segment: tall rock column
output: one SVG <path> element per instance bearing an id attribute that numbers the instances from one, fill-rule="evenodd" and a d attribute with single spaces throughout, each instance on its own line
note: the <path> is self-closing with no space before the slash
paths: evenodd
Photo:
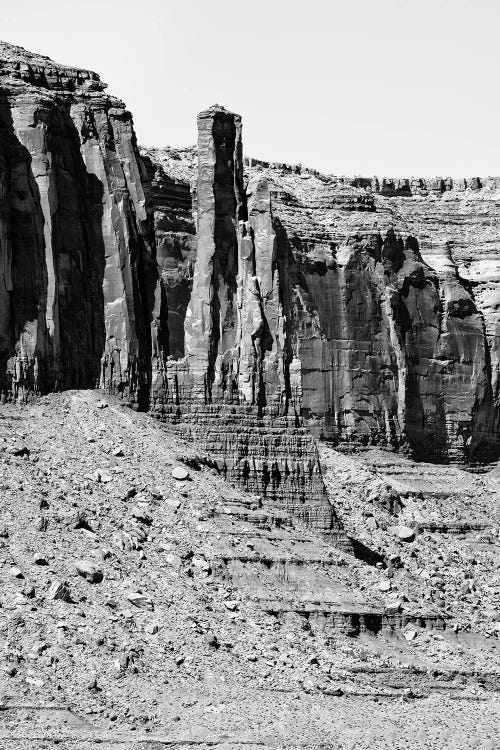
<path id="1" fill-rule="evenodd" d="M 273 405 L 279 410 L 287 389 L 285 368 L 287 364 L 285 355 L 286 323 L 280 291 L 286 293 L 285 285 L 280 283 L 280 277 L 286 270 L 280 266 L 277 250 L 278 245 L 272 217 L 270 192 L 267 179 L 259 174 L 249 181 L 246 192 L 248 215 L 248 221 L 241 224 L 239 251 L 238 295 L 238 335 L 240 351 L 238 384 L 240 396 L 249 404 L 256 404 L 262 407 Z"/>
<path id="2" fill-rule="evenodd" d="M 234 348 L 236 340 L 236 308 L 238 240 L 239 221 L 246 219 L 243 186 L 243 168 L 240 117 L 216 105 L 198 115 L 198 247 L 191 300 L 187 311 L 185 325 L 185 349 L 193 386 L 193 399 L 203 398 L 206 403 L 216 400 L 231 400 L 235 389 L 236 366 L 234 362 Z"/>

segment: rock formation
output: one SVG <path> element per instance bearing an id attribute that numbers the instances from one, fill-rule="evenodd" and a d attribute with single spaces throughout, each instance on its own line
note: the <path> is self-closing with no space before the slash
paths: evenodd
<path id="1" fill-rule="evenodd" d="M 290 330 L 287 313 L 291 306 L 288 282 L 288 248 L 278 241 L 273 224 L 269 189 L 265 179 L 257 177 L 244 189 L 240 117 L 216 106 L 200 114 L 198 120 L 197 245 L 191 293 L 185 312 L 184 354 L 178 360 L 160 355 L 154 377 L 151 410 L 155 416 L 187 425 L 191 434 L 219 466 L 229 480 L 279 503 L 285 511 L 292 511 L 310 525 L 345 542 L 333 508 L 326 495 L 315 444 L 290 400 Z M 162 274 L 162 282 L 168 286 L 157 316 L 168 321 L 169 290 L 173 285 Z M 179 258 L 175 256 L 176 243 L 170 236 L 167 248 L 179 274 Z M 158 172 L 153 182 L 153 191 L 158 192 L 161 176 Z"/>
<path id="2" fill-rule="evenodd" d="M 97 74 L 67 67 L 4 43 L 0 48 L 0 255 L 0 389 L 3 399 L 25 398 L 31 393 L 63 388 L 102 386 L 162 419 L 186 425 L 215 456 L 228 477 L 256 492 L 263 492 L 328 531 L 335 527 L 335 515 L 325 495 L 312 433 L 339 446 L 377 444 L 435 460 L 488 460 L 499 451 L 499 389 L 500 337 L 497 221 L 500 198 L 500 180 L 336 178 L 300 167 L 242 159 L 241 119 L 217 105 L 200 114 L 198 149 L 138 151 L 131 117 L 123 103 L 107 94 Z"/>
<path id="3" fill-rule="evenodd" d="M 346 178 L 328 177 L 299 166 L 272 164 L 246 159 L 247 190 L 251 193 L 255 184 L 267 185 L 272 205 L 268 212 L 282 271 L 272 283 L 277 288 L 284 318 L 281 361 L 286 395 L 295 412 L 316 435 L 339 445 L 379 444 L 408 451 L 416 457 L 437 460 L 487 460 L 498 452 L 498 303 L 495 216 L 498 211 L 498 186 L 494 179 L 467 182 Z M 177 155 L 184 164 L 184 180 L 194 179 L 196 172 L 193 160 Z M 162 162 L 167 173 L 175 161 L 172 154 Z M 249 394 L 243 394 L 240 383 L 240 397 L 250 404 Z M 473 243 L 465 253 L 466 237 Z M 265 387 L 266 399 L 271 398 L 269 386 Z M 486 272 L 482 279 L 478 263 Z"/>
<path id="4" fill-rule="evenodd" d="M 60 66 L 49 59 L 3 43 L 0 47 L 0 238 L 1 271 L 0 294 L 0 391 L 4 399 L 24 397 L 31 391 L 40 392 L 59 388 L 101 386 L 124 394 L 136 405 L 147 403 L 151 368 L 150 325 L 156 276 L 152 225 L 146 205 L 143 182 L 145 175 L 137 149 L 131 116 L 121 101 L 104 93 L 106 87 L 94 72 Z"/>

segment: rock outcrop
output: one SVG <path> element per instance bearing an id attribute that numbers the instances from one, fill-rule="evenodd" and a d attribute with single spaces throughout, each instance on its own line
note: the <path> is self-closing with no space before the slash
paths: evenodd
<path id="1" fill-rule="evenodd" d="M 144 193 L 145 174 L 137 149 L 131 116 L 121 101 L 104 93 L 106 86 L 93 72 L 58 65 L 49 59 L 3 43 L 0 47 L 0 269 L 0 391 L 4 399 L 23 398 L 31 391 L 40 392 L 59 388 L 100 386 L 123 394 L 138 406 L 148 401 L 151 366 L 151 323 L 156 277 L 153 228 Z"/>
<path id="2" fill-rule="evenodd" d="M 256 185 L 265 185 L 270 197 L 269 218 L 282 273 L 273 282 L 281 302 L 283 336 L 278 359 L 283 370 L 285 402 L 317 436 L 339 445 L 375 444 L 408 451 L 415 457 L 437 460 L 487 460 L 497 453 L 499 440 L 498 355 L 498 306 L 500 290 L 496 286 L 498 232 L 495 227 L 499 196 L 497 181 L 399 180 L 328 177 L 296 165 L 273 164 L 246 159 L 247 190 L 251 193 Z M 176 153 L 184 166 L 183 179 L 192 180 L 197 176 L 193 160 Z M 239 384 L 240 398 L 251 404 L 251 391 Z M 175 162 L 171 155 L 162 162 L 167 173 Z M 268 384 L 264 389 L 266 404 L 272 396 Z M 256 277 L 264 279 L 262 268 Z"/>
<path id="3" fill-rule="evenodd" d="M 347 544 L 324 486 L 316 445 L 291 401 L 291 366 L 290 289 L 288 283 L 288 247 L 278 241 L 273 222 L 268 182 L 257 175 L 244 189 L 240 117 L 217 106 L 199 114 L 198 178 L 196 192 L 197 246 L 189 302 L 186 307 L 183 354 L 177 360 L 160 352 L 154 376 L 151 410 L 156 417 L 182 424 L 223 471 L 227 479 L 253 493 L 265 496 L 318 530 L 334 536 L 340 544 Z M 176 249 L 184 236 L 180 228 L 176 236 L 157 235 L 159 246 L 167 240 L 165 266 L 174 266 L 174 274 L 182 273 L 183 263 Z M 162 272 L 162 284 L 167 284 L 163 302 L 168 307 L 173 282 Z M 156 172 L 153 182 L 153 195 L 161 189 L 162 173 Z M 158 318 L 168 320 L 171 312 L 161 305 Z"/>

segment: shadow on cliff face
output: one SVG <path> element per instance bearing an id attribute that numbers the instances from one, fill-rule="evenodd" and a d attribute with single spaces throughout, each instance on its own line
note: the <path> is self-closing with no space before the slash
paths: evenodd
<path id="1" fill-rule="evenodd" d="M 160 302 L 157 323 L 157 354 L 165 358 L 171 357 L 175 360 L 183 359 L 185 353 L 184 330 L 186 313 L 190 302 L 193 284 L 193 271 L 197 253 L 197 242 L 196 227 L 193 215 L 193 193 L 190 183 L 179 178 L 173 178 L 165 172 L 161 165 L 154 163 L 149 156 L 142 153 L 139 162 L 144 172 L 144 182 L 148 184 L 149 199 L 148 204 L 153 221 L 152 226 L 152 245 L 156 244 L 156 259 L 158 266 Z"/>
<path id="2" fill-rule="evenodd" d="M 56 109 L 48 124 L 48 148 L 52 153 L 55 190 L 58 198 L 57 207 L 52 220 L 52 244 L 59 290 L 57 299 L 62 378 L 57 385 L 63 388 L 95 387 L 99 382 L 105 337 L 103 286 L 105 259 L 105 248 L 102 227 L 104 187 L 98 178 L 87 171 L 80 150 L 80 137 L 68 110 Z"/>
<path id="3" fill-rule="evenodd" d="M 438 274 L 423 262 L 416 238 L 407 237 L 404 250 L 407 263 L 398 293 L 391 301 L 394 321 L 398 329 L 406 364 L 405 393 L 405 429 L 406 447 L 414 460 L 441 463 L 454 462 L 458 459 L 467 463 L 487 463 L 498 458 L 498 440 L 495 436 L 490 357 L 484 321 L 478 326 L 479 314 L 470 288 L 458 274 Z M 397 261 L 394 270 L 402 267 Z M 464 411 L 469 415 L 468 419 L 463 417 Z"/>
<path id="4" fill-rule="evenodd" d="M 102 206 L 103 186 L 95 176 L 87 172 L 80 151 L 78 134 L 67 109 L 62 105 L 36 109 L 29 127 L 17 133 L 6 92 L 0 95 L 0 117 L 1 141 L 5 164 L 2 216 L 4 226 L 2 252 L 6 270 L 0 293 L 4 297 L 8 318 L 2 322 L 1 391 L 17 398 L 24 391 L 44 392 L 55 389 L 95 387 L 98 383 L 105 337 L 103 296 L 104 244 L 102 233 Z M 38 182 L 33 170 L 35 159 Z M 9 359 L 11 372 L 6 374 Z"/>
<path id="5" fill-rule="evenodd" d="M 30 391 L 48 390 L 51 386 L 52 360 L 52 348 L 45 314 L 47 299 L 48 275 L 45 260 L 44 223 L 38 187 L 31 166 L 32 161 L 30 153 L 16 137 L 10 105 L 6 91 L 0 89 L 0 151 L 2 155 L 3 168 L 0 177 L 0 285 L 0 390 L 2 399 L 16 398 Z"/>
<path id="6" fill-rule="evenodd" d="M 236 205 L 235 190 L 243 197 L 242 175 L 237 175 L 234 170 L 236 139 L 236 128 L 233 118 L 218 112 L 214 118 L 212 130 L 215 150 L 215 159 L 213 188 L 215 212 L 214 240 L 215 246 L 213 261 L 213 297 L 212 301 L 213 331 L 209 355 L 208 378 L 212 384 L 215 379 L 215 365 L 218 351 L 226 352 L 234 346 L 234 337 L 236 313 L 235 304 L 237 289 L 238 258 L 237 253 L 238 243 L 235 224 L 232 217 L 247 218 L 240 215 L 241 207 Z M 222 382 L 222 389 L 231 391 L 232 383 Z"/>
<path id="7" fill-rule="evenodd" d="M 299 395 L 292 391 L 290 368 L 293 359 L 294 333 L 297 329 L 296 324 L 296 313 L 292 300 L 292 289 L 297 283 L 297 277 L 298 269 L 287 233 L 279 217 L 273 216 L 272 223 L 276 238 L 276 252 L 279 280 L 279 300 L 282 307 L 285 330 L 283 345 L 283 362 L 284 398 L 280 409 L 281 413 L 288 413 L 290 406 L 294 409 L 296 425 L 301 424 L 301 412 Z"/>

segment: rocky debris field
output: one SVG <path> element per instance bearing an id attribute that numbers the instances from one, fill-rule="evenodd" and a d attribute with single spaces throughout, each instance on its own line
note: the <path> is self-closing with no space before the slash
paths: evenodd
<path id="1" fill-rule="evenodd" d="M 28 407 L 0 406 L 0 480 L 2 507 L 0 535 L 1 735 L 1 747 L 111 747 L 387 747 L 471 746 L 492 747 L 499 727 L 498 692 L 500 671 L 495 608 L 497 601 L 495 550 L 499 541 L 493 530 L 457 534 L 418 532 L 412 541 L 400 539 L 386 526 L 413 526 L 418 502 L 395 488 L 393 507 L 374 491 L 389 480 L 373 467 L 377 456 L 347 457 L 328 450 L 324 461 L 329 489 L 352 535 L 383 554 L 387 564 L 373 566 L 342 552 L 267 505 L 260 497 L 248 496 L 224 482 L 197 448 L 152 419 L 97 391 L 73 391 L 41 398 Z M 452 619 L 445 631 L 414 624 L 373 633 L 319 627 L 314 609 L 389 610 L 396 599 L 402 610 L 436 610 Z M 493 502 L 488 474 L 469 479 L 480 484 L 482 503 Z M 394 502 L 405 504 L 396 519 Z"/>
<path id="2" fill-rule="evenodd" d="M 323 446 L 322 454 L 330 494 L 348 531 L 371 549 L 380 553 L 385 560 L 384 579 L 375 584 L 389 600 L 398 601 L 404 609 L 424 608 L 449 620 L 446 626 L 456 632 L 471 631 L 496 639 L 500 633 L 500 475 L 496 466 L 483 473 L 475 473 L 458 467 L 416 463 L 397 455 L 371 449 L 356 456 L 346 456 Z"/>

